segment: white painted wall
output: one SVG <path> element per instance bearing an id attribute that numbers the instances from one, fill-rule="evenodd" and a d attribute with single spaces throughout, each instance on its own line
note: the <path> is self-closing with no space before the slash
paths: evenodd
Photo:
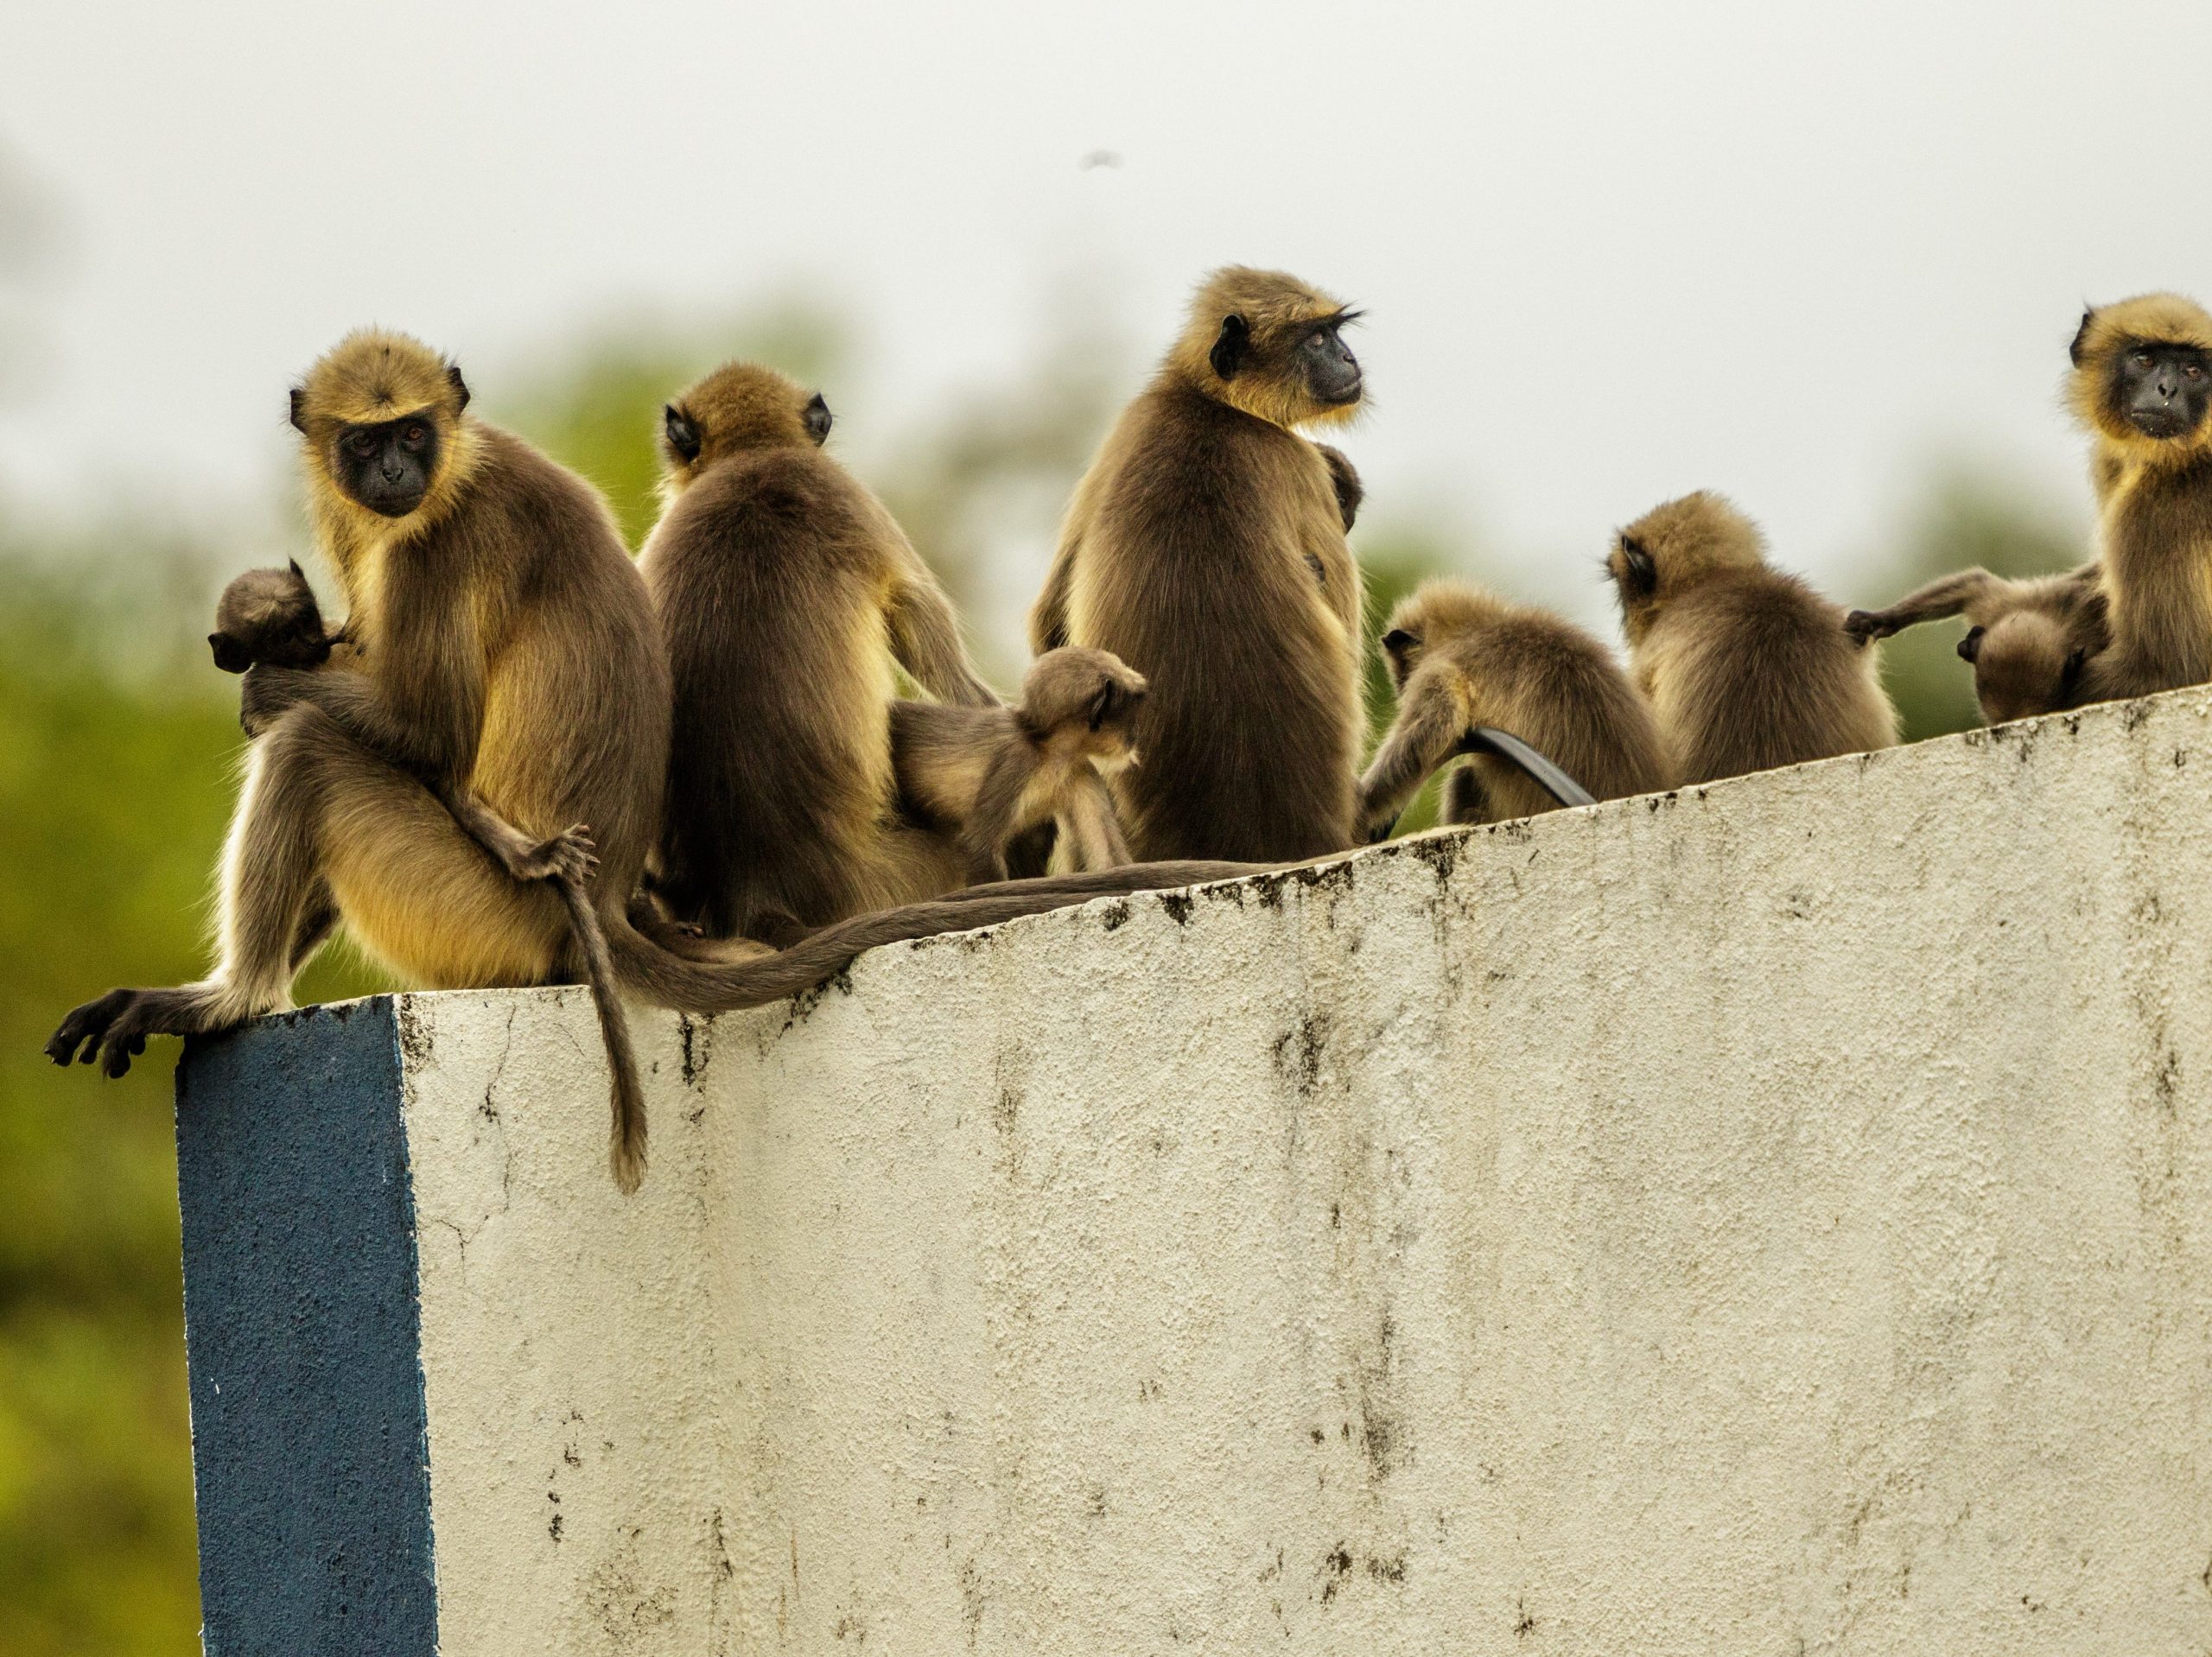
<path id="1" fill-rule="evenodd" d="M 581 991 L 405 998 L 435 1536 L 445 1653 L 1151 1654 L 2189 1654 L 2212 1642 L 2212 695 L 2203 692 L 1367 853 L 1326 879 L 1110 903 L 869 955 L 813 1004 L 693 1021 L 640 1014 L 654 1115 L 647 1187 L 625 1202 L 607 1181 L 598 1038 Z"/>

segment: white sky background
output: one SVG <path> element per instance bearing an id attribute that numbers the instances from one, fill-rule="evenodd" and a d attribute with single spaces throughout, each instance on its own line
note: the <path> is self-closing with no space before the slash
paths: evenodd
<path id="1" fill-rule="evenodd" d="M 370 320 L 405 327 L 456 354 L 486 392 L 544 343 L 640 307 L 709 318 L 796 282 L 835 295 L 865 323 L 866 394 L 838 396 L 849 454 L 866 457 L 868 432 L 1009 370 L 1035 340 L 1047 289 L 1071 279 L 1103 296 L 1099 323 L 1154 352 L 1199 272 L 1229 260 L 1286 266 L 1369 308 L 1356 338 L 1376 407 L 1344 443 L 1369 479 L 1370 510 L 1440 505 L 1459 517 L 1525 592 L 1583 596 L 1608 530 L 1668 496 L 1704 485 L 1728 490 L 1769 527 L 1779 559 L 1867 600 L 1853 585 L 1939 450 L 1998 462 L 2039 497 L 2086 518 L 2080 451 L 2055 396 L 2080 302 L 2157 287 L 2212 291 L 2202 114 L 2170 71 L 2212 60 L 2212 7 L 2024 0 L 2012 3 L 1406 5 L 524 5 L 10 3 L 0 58 L 0 143 L 60 206 L 66 234 L 30 310 L 41 321 L 46 372 L 0 419 L 0 489 L 61 507 L 137 497 L 189 503 L 275 489 L 290 465 L 283 388 L 346 327 Z M 1099 148 L 1123 156 L 1120 169 L 1077 167 Z"/>

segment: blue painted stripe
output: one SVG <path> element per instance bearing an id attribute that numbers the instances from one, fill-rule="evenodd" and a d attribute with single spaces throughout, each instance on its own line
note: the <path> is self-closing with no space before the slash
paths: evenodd
<path id="1" fill-rule="evenodd" d="M 187 1330 L 204 1628 L 207 1657 L 428 1657 L 435 1650 L 436 1624 L 413 1203 L 401 1113 L 401 1065 L 395 1004 L 387 997 L 285 1014 L 224 1038 L 191 1044 L 176 1075 Z"/>

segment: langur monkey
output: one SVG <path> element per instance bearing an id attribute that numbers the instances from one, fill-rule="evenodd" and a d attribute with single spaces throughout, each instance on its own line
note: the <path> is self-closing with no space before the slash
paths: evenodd
<path id="1" fill-rule="evenodd" d="M 2067 574 L 2008 580 L 1978 568 L 1936 579 L 1880 612 L 1851 611 L 1845 630 L 1856 640 L 1880 639 L 1921 623 L 1963 614 L 1970 627 L 1957 646 L 1959 655 L 1974 667 L 1976 694 L 1986 723 L 1993 725 L 2066 709 L 2076 704 L 2085 664 L 2109 643 L 2106 599 L 2100 584 L 2100 569 L 2094 563 Z"/>
<path id="2" fill-rule="evenodd" d="M 1397 714 L 1361 782 L 1361 814 L 1370 838 L 1386 833 L 1414 792 L 1434 771 L 1470 749 L 1471 733 L 1487 726 L 1517 735 L 1560 767 L 1596 801 L 1665 790 L 1673 783 L 1673 768 L 1650 712 L 1605 645 L 1564 619 L 1457 582 L 1432 580 L 1395 606 L 1381 640 L 1398 694 Z M 1452 824 L 1505 821 L 1559 808 L 1560 800 L 1522 768 L 1479 753 L 1450 775 L 1442 820 Z"/>
<path id="3" fill-rule="evenodd" d="M 969 708 L 996 708 L 999 700 L 973 670 L 946 595 L 886 508 L 823 448 L 832 419 L 824 398 L 767 367 L 737 362 L 718 369 L 664 407 L 661 432 L 667 508 L 645 543 L 639 563 L 658 614 L 674 680 L 674 727 L 657 892 L 679 920 L 700 923 L 715 936 L 753 936 L 778 943 L 846 917 L 944 891 L 962 882 L 938 839 L 899 823 L 888 718 L 899 666 L 936 697 Z"/>
<path id="4" fill-rule="evenodd" d="M 1618 534 L 1607 560 L 1631 655 L 1631 676 L 1646 697 L 1684 784 L 1895 745 L 1896 714 L 1880 684 L 1876 652 L 1843 630 L 1844 612 L 1800 580 L 1766 564 L 1763 536 L 1751 521 L 1718 494 L 1700 491 L 1661 505 Z"/>
<path id="5" fill-rule="evenodd" d="M 1126 409 L 1075 492 L 1048 579 L 1029 619 L 1035 654 L 1071 644 L 1114 652 L 1150 683 L 1134 733 L 1144 762 L 1114 779 L 1123 823 L 1138 858 L 1304 859 L 1347 848 L 1355 835 L 1357 768 L 1363 733 L 1360 575 L 1344 536 L 1358 503 L 1357 476 L 1296 429 L 1351 419 L 1363 394 L 1360 367 L 1339 334 L 1353 313 L 1289 275 L 1232 266 L 1211 275 L 1197 293 L 1186 327 L 1148 387 Z"/>
<path id="6" fill-rule="evenodd" d="M 1145 679 L 1109 653 L 1070 646 L 1046 652 L 1031 666 L 1019 707 L 985 709 L 902 700 L 893 706 L 890 733 L 900 797 L 908 812 L 959 844 L 968 879 L 977 884 L 1007 879 L 1008 842 L 1040 825 L 1052 824 L 1071 868 L 1106 869 L 1130 862 L 1106 778 L 1135 762 L 1132 725 L 1147 691 Z"/>
<path id="7" fill-rule="evenodd" d="M 2099 497 L 2098 545 L 2111 644 L 2086 661 L 2077 689 L 2077 702 L 2134 696 L 2212 680 L 2212 429 L 2205 418 L 2212 391 L 2212 318 L 2190 299 L 2156 293 L 2085 312 L 2070 349 L 2069 401 L 2078 420 L 2095 440 L 2091 471 Z"/>
<path id="8" fill-rule="evenodd" d="M 218 601 L 215 631 L 207 636 L 216 667 L 227 673 L 242 674 L 259 662 L 283 668 L 310 669 L 326 663 L 342 636 L 326 629 L 315 594 L 296 560 L 285 568 L 250 569 L 228 584 Z"/>
<path id="9" fill-rule="evenodd" d="M 219 1032 L 288 1004 L 290 981 L 337 922 L 406 981 L 442 988 L 523 986 L 566 980 L 590 966 L 563 892 L 582 893 L 623 987 L 655 1004 L 703 1013 L 772 1002 L 813 987 L 875 944 L 994 923 L 1096 895 L 1225 878 L 1249 871 L 1204 864 L 1100 873 L 1064 882 L 1014 882 L 957 905 L 925 903 L 839 924 L 783 952 L 725 944 L 715 960 L 681 959 L 635 930 L 627 911 L 656 836 L 667 760 L 671 681 L 648 596 L 600 496 L 519 439 L 469 416 L 460 372 L 411 338 L 373 330 L 349 336 L 315 365 L 292 398 L 317 537 L 348 599 L 347 650 L 315 670 L 259 665 L 244 681 L 243 721 L 257 735 L 219 873 L 219 961 L 207 979 L 175 989 L 117 989 L 71 1012 L 46 1046 L 57 1063 L 79 1059 L 119 1076 L 152 1035 Z M 616 1000 L 596 994 L 614 1073 L 613 1171 L 626 1190 L 643 1174 L 645 1125 Z"/>

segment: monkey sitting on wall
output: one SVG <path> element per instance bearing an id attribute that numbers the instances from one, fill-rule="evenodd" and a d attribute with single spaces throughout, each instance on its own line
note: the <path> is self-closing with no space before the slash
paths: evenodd
<path id="1" fill-rule="evenodd" d="M 2097 565 L 2089 565 L 2067 574 L 2024 579 L 2004 579 L 1979 568 L 1936 579 L 1881 612 L 1854 610 L 1846 618 L 1846 631 L 1856 640 L 1880 639 L 1921 623 L 1964 614 L 1970 628 L 1958 644 L 1958 654 L 1974 667 L 1976 695 L 1986 724 L 1994 725 L 2074 707 L 2086 663 L 2110 643 L 2106 604 Z"/>
<path id="2" fill-rule="evenodd" d="M 1360 784 L 1362 814 L 1370 837 L 1386 831 L 1427 777 L 1468 748 L 1469 733 L 1480 727 L 1497 727 L 1531 744 L 1599 801 L 1662 790 L 1672 784 L 1672 766 L 1650 712 L 1605 645 L 1563 619 L 1456 582 L 1432 580 L 1394 608 L 1382 642 L 1398 693 L 1398 713 Z M 1441 820 L 1453 824 L 1503 821 L 1559 808 L 1560 802 L 1525 771 L 1503 759 L 1478 754 L 1451 774 Z"/>
<path id="3" fill-rule="evenodd" d="M 1135 734 L 1146 762 L 1114 779 L 1123 822 L 1137 857 L 1294 860 L 1347 848 L 1354 836 L 1356 770 L 1363 734 L 1360 580 L 1344 533 L 1359 505 L 1356 476 L 1297 429 L 1351 419 L 1363 398 L 1362 371 L 1340 334 L 1353 315 L 1335 300 L 1285 274 L 1235 267 L 1215 272 L 1198 291 L 1185 327 L 1148 387 L 1124 411 L 1074 493 L 1051 573 L 1029 619 L 1034 653 L 1071 644 L 1115 652 L 1150 682 Z"/>
<path id="4" fill-rule="evenodd" d="M 1769 567 L 1758 529 L 1723 498 L 1702 491 L 1662 505 L 1619 532 L 1607 559 L 1631 654 L 1631 675 L 1647 698 L 1682 783 L 1689 784 L 1895 745 L 1897 715 L 1880 684 L 1876 652 L 1843 630 L 1844 611 L 1797 578 Z"/>
<path id="5" fill-rule="evenodd" d="M 702 924 L 710 934 L 785 940 L 845 917 L 931 895 L 960 885 L 961 868 L 937 838 L 898 822 L 888 718 L 899 666 L 944 701 L 982 708 L 999 702 L 969 663 L 950 605 L 935 578 L 878 499 L 821 448 L 832 424 L 825 400 L 770 368 L 737 362 L 718 369 L 665 407 L 661 434 L 667 507 L 640 555 L 673 670 L 675 713 L 658 891 L 678 919 Z"/>
<path id="6" fill-rule="evenodd" d="M 2080 702 L 2138 695 L 2212 680 L 2212 429 L 2206 417 L 2212 394 L 2212 316 L 2183 296 L 2158 293 L 2087 311 L 2070 348 L 2069 400 L 2079 421 L 2096 439 L 2091 472 L 2100 496 L 2099 562 L 2111 643 L 2082 668 L 2076 694 Z"/>
<path id="7" fill-rule="evenodd" d="M 247 571 L 227 584 L 218 602 L 215 631 L 207 637 L 216 666 L 224 672 L 242 674 L 259 662 L 283 668 L 309 669 L 323 665 L 344 635 L 326 629 L 315 596 L 296 560 L 286 569 L 265 568 Z"/>
<path id="8" fill-rule="evenodd" d="M 980 884 L 1007 878 L 1007 846 L 1017 837 L 1044 824 L 1055 825 L 1070 867 L 1077 870 L 1114 867 L 1130 860 L 1105 778 L 1135 761 L 1131 735 L 1135 717 L 1147 692 L 1145 679 L 1109 652 L 1066 646 L 1039 657 L 1026 676 L 1020 706 L 983 709 L 900 700 L 892 708 L 892 748 L 902 804 L 915 817 L 957 841 L 969 880 Z"/>

